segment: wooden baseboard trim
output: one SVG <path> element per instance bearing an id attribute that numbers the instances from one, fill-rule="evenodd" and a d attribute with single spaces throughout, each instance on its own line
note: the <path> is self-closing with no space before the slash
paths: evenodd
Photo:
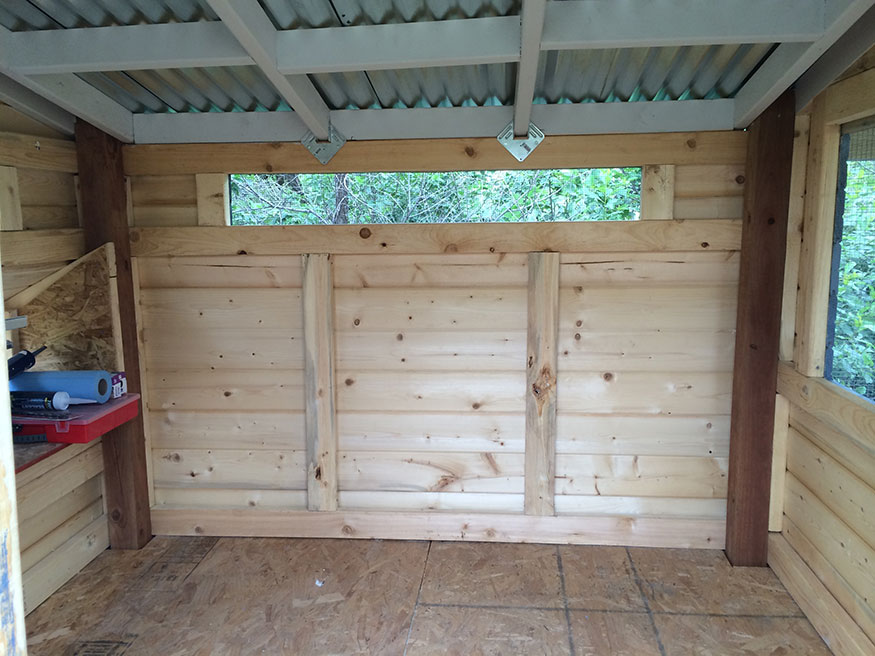
<path id="1" fill-rule="evenodd" d="M 155 535 L 197 535 L 220 536 L 382 539 L 502 542 L 640 546 L 685 548 L 724 549 L 725 523 L 719 519 L 643 518 L 612 516 L 532 516 L 503 514 L 483 514 L 337 511 L 332 512 L 232 509 L 176 508 L 152 508 L 152 524 Z"/>
<path id="2" fill-rule="evenodd" d="M 875 645 L 855 622 L 793 548 L 782 534 L 770 534 L 768 564 L 832 651 L 839 656 L 846 654 L 875 654 Z"/>

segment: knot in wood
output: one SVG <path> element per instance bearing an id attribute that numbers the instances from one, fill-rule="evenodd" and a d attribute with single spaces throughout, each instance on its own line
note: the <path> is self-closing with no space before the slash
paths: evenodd
<path id="1" fill-rule="evenodd" d="M 539 417 L 542 413 L 545 405 L 553 394 L 555 387 L 556 379 L 555 374 L 549 365 L 544 365 L 532 385 L 532 393 L 536 401 L 538 413 Z"/>

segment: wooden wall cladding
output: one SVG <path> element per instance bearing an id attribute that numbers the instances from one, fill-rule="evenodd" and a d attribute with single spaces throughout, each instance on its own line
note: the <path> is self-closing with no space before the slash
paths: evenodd
<path id="1" fill-rule="evenodd" d="M 671 235 L 708 241 L 708 225 L 726 235 L 725 221 L 662 222 L 673 229 L 634 251 L 559 253 L 555 477 L 550 492 L 557 517 L 523 516 L 526 485 L 526 344 L 531 325 L 528 315 L 529 255 L 515 253 L 332 254 L 336 402 L 337 512 L 308 512 L 303 327 L 302 258 L 294 254 L 260 255 L 173 255 L 174 236 L 158 249 L 166 255 L 137 257 L 148 416 L 154 483 L 153 517 L 158 532 L 252 531 L 259 534 L 389 537 L 404 527 L 360 532 L 349 527 L 384 511 L 397 511 L 409 537 L 427 537 L 431 531 L 460 539 L 535 539 L 547 522 L 551 539 L 571 541 L 722 547 L 738 252 L 729 242 L 720 250 L 679 250 Z M 436 510 L 481 516 L 489 528 L 469 533 L 449 515 L 441 529 L 427 518 Z M 614 233 L 617 244 L 630 244 L 639 224 L 617 223 L 598 228 Z M 457 226 L 422 226 L 431 239 L 452 239 Z M 413 243 L 413 226 L 405 226 L 405 243 Z M 588 225 L 560 226 L 562 230 L 587 230 Z M 239 228 L 220 228 L 233 240 Z"/>
<path id="2" fill-rule="evenodd" d="M 858 626 L 871 642 L 875 642 L 875 575 L 871 564 L 875 561 L 875 520 L 871 514 L 875 503 L 875 406 L 870 402 L 823 379 L 806 377 L 785 363 L 779 369 L 778 391 L 788 399 L 790 406 L 782 534 L 791 549 L 822 583 L 849 618 L 843 622 L 827 622 L 827 628 L 835 631 L 835 626 Z"/>

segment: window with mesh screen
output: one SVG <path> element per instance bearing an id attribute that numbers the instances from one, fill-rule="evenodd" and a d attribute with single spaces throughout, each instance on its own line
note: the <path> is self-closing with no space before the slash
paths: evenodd
<path id="1" fill-rule="evenodd" d="M 875 122 L 847 126 L 841 139 L 830 297 L 830 305 L 825 372 L 827 378 L 870 399 L 875 401 Z"/>
<path id="2" fill-rule="evenodd" d="M 641 167 L 559 170 L 382 173 L 274 174 L 231 175 L 231 217 L 233 225 L 287 225 L 320 224 L 501 222 L 611 220 L 634 220 L 640 217 Z"/>

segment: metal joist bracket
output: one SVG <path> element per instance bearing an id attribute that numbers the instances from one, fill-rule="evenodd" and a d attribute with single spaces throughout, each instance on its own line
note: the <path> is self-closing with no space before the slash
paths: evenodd
<path id="1" fill-rule="evenodd" d="M 497 139 L 502 146 L 520 162 L 524 161 L 544 139 L 545 135 L 534 123 L 529 123 L 528 133 L 526 137 L 520 138 L 515 138 L 513 120 L 500 132 Z"/>
<path id="2" fill-rule="evenodd" d="M 300 142 L 324 165 L 327 164 L 346 142 L 346 138 L 332 125 L 329 125 L 329 139 L 326 141 L 319 141 L 311 130 Z"/>

